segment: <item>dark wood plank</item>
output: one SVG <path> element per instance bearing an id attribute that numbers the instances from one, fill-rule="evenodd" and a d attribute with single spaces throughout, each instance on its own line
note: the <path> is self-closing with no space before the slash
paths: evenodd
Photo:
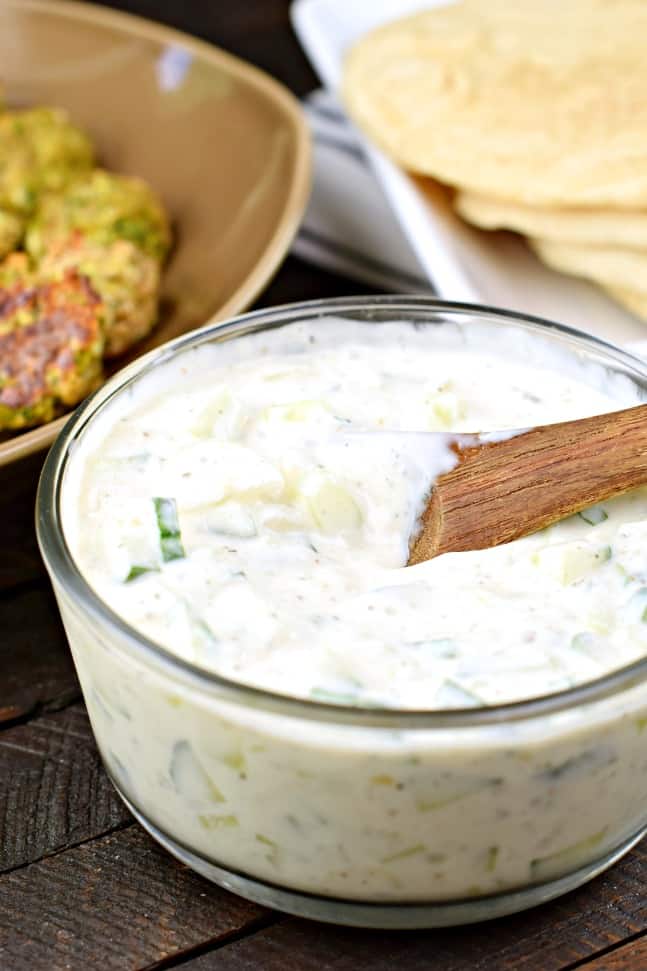
<path id="1" fill-rule="evenodd" d="M 86 971 L 94 968 L 109 971 L 143 968 L 207 941 L 215 943 L 233 934 L 262 925 L 273 917 L 258 907 L 213 886 L 173 860 L 136 825 L 108 836 L 92 841 L 5 876 L 0 883 L 0 967 L 13 971 L 64 971 Z"/>
<path id="2" fill-rule="evenodd" d="M 647 928 L 647 908 L 645 898 L 645 866 L 647 862 L 647 846 L 643 843 L 608 874 L 562 899 L 522 914 L 472 927 L 423 932 L 382 933 L 341 928 L 293 919 L 188 962 L 184 966 L 185 971 L 283 971 L 288 967 L 296 971 L 392 971 L 397 968 L 417 971 L 557 971 L 589 957 Z"/>
<path id="3" fill-rule="evenodd" d="M 0 693 L 0 723 L 20 718 L 34 711 L 59 709 L 80 697 L 80 690 L 52 591 L 48 580 L 41 583 L 19 587 L 10 595 L 0 597 L 0 670 L 2 674 L 2 689 Z"/>
<path id="4" fill-rule="evenodd" d="M 76 704 L 63 711 L 43 716 L 0 732 L 0 871 L 22 866 L 43 856 L 126 824 L 131 818 L 102 769 L 83 704 Z"/>
<path id="5" fill-rule="evenodd" d="M 636 940 L 581 966 L 584 971 L 644 971 L 647 967 L 647 937 L 642 937 Z"/>
<path id="6" fill-rule="evenodd" d="M 2 525 L 2 546 L 0 552 L 0 595 L 20 584 L 45 577 L 45 571 L 38 550 L 33 522 L 36 490 L 44 453 L 38 454 L 1 468 L 0 477 L 2 484 L 0 491 L 0 521 Z"/>

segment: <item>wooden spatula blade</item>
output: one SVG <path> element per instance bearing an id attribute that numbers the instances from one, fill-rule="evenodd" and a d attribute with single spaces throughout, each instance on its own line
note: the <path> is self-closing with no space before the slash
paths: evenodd
<path id="1" fill-rule="evenodd" d="M 409 566 L 446 552 L 481 549 L 502 544 L 536 531 L 599 502 L 647 483 L 647 404 L 632 408 L 579 420 L 538 427 L 501 440 L 468 447 L 455 446 L 459 461 L 455 468 L 439 477 L 433 487 L 420 521 L 420 528 L 410 544 Z"/>

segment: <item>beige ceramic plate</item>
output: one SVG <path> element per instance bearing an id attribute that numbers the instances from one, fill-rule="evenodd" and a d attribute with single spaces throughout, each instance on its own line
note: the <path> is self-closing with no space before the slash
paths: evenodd
<path id="1" fill-rule="evenodd" d="M 175 223 L 176 247 L 163 279 L 163 310 L 160 326 L 135 351 L 135 355 L 211 319 L 223 319 L 245 309 L 267 282 L 287 250 L 306 205 L 310 179 L 309 137 L 297 101 L 279 84 L 255 68 L 210 45 L 151 22 L 92 5 L 42 0 L 0 0 L 0 77 L 9 106 L 52 105 L 64 107 L 94 138 L 101 162 L 117 171 L 141 175 L 160 193 Z M 0 440 L 0 466 L 51 444 L 66 418 Z M 114 362 L 119 368 L 128 358 Z"/>

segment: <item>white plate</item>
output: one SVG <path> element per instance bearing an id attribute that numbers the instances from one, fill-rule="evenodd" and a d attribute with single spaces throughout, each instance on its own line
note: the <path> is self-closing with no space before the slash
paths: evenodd
<path id="1" fill-rule="evenodd" d="M 426 274 L 440 297 L 505 307 L 553 319 L 590 332 L 616 343 L 644 340 L 647 336 L 647 326 L 622 309 L 591 284 L 550 270 L 540 263 L 520 238 L 510 234 L 491 234 L 471 228 L 457 218 L 441 198 L 433 199 L 422 193 L 413 180 L 370 144 L 366 144 L 367 152 L 380 182 Z M 334 92 L 338 86 L 344 53 L 348 46 L 373 27 L 417 10 L 441 4 L 442 0 L 302 0 L 294 0 L 291 11 L 294 28 L 305 50 L 326 87 Z"/>

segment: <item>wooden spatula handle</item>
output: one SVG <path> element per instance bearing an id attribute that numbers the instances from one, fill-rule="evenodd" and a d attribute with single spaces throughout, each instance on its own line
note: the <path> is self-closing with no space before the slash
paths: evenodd
<path id="1" fill-rule="evenodd" d="M 457 466 L 437 480 L 421 520 L 421 527 L 411 546 L 409 563 L 414 564 L 445 552 L 486 548 L 510 541 L 537 530 L 600 501 L 647 483 L 647 404 L 625 410 L 589 418 L 539 427 L 497 442 L 455 449 L 459 459 Z"/>

